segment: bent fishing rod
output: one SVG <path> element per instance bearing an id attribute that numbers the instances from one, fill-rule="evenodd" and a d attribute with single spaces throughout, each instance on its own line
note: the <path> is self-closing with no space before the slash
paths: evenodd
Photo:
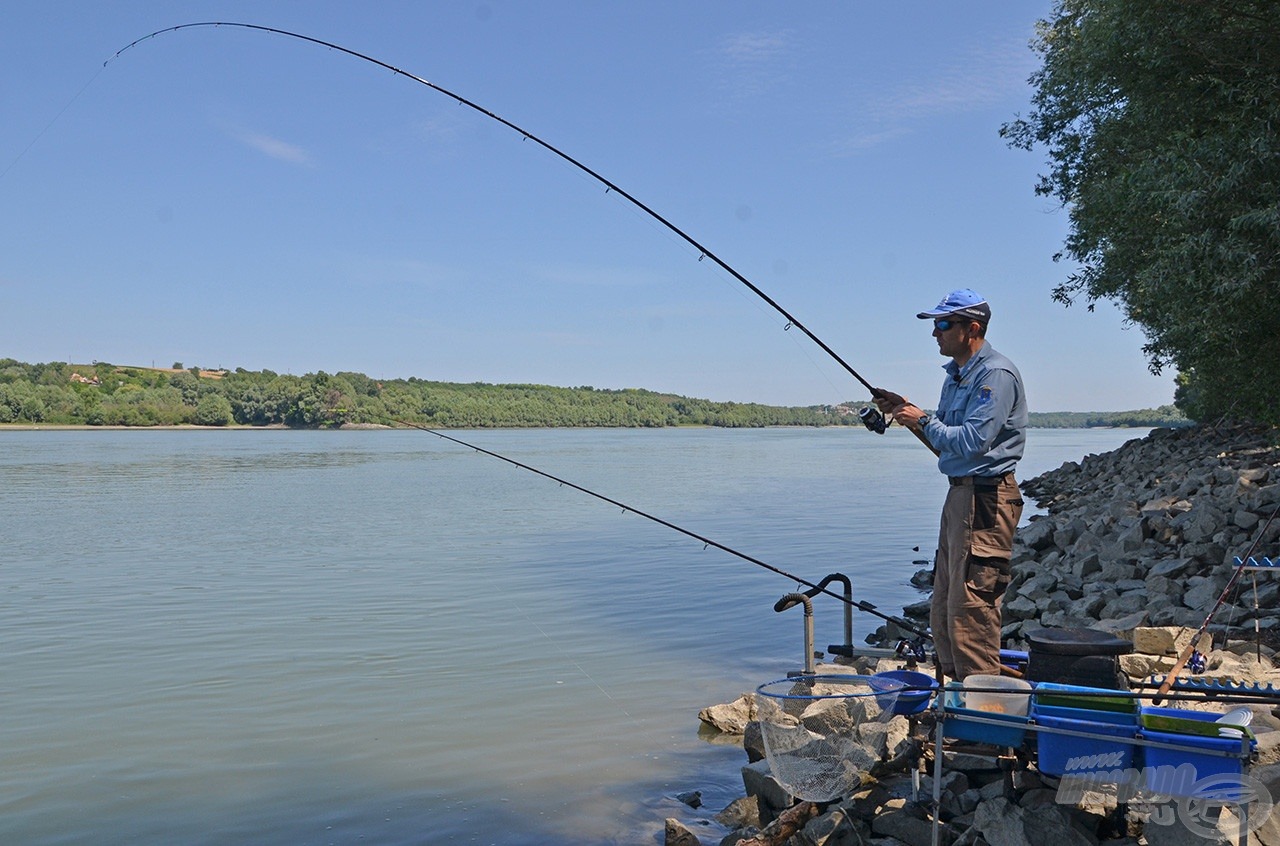
<path id="1" fill-rule="evenodd" d="M 155 31 L 132 42 L 119 50 L 104 63 L 104 67 L 134 46 L 163 34 L 189 29 L 211 27 L 239 28 L 287 37 L 331 49 L 372 64 L 427 87 L 509 128 L 525 139 L 533 142 L 605 186 L 607 192 L 616 193 L 698 251 L 700 260 L 709 259 L 769 305 L 787 321 L 784 331 L 793 327 L 797 328 L 866 388 L 874 399 L 883 399 L 894 405 L 902 405 L 906 400 L 898 394 L 875 387 L 805 325 L 766 293 L 713 252 L 652 208 L 593 169 L 550 143 L 480 105 L 444 87 L 374 57 L 324 40 L 278 28 L 242 22 L 206 21 L 182 24 Z M 860 416 L 869 430 L 882 434 L 888 424 L 880 414 L 865 408 Z M 911 424 L 906 427 L 936 455 L 938 451 L 918 426 Z"/>
<path id="2" fill-rule="evenodd" d="M 836 593 L 826 587 L 828 580 L 816 584 L 733 548 L 613 498 L 504 455 L 421 424 L 390 417 L 382 417 L 393 424 L 424 432 L 542 477 L 621 509 L 624 514 L 629 512 L 700 542 L 706 547 L 712 547 L 789 579 L 810 589 L 806 594 L 812 596 L 821 593 L 892 623 L 924 639 L 933 640 L 929 633 L 901 618 L 888 615 L 878 610 L 875 605 Z"/>

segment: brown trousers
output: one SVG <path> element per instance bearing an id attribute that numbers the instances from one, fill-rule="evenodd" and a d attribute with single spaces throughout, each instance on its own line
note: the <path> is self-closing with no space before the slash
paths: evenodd
<path id="1" fill-rule="evenodd" d="M 1012 473 L 992 479 L 968 477 L 952 479 L 942 514 L 930 617 L 930 623 L 940 668 L 945 675 L 960 680 L 973 673 L 1000 674 L 1001 600 L 1009 582 L 1012 540 L 1023 509 L 1022 497 Z"/>

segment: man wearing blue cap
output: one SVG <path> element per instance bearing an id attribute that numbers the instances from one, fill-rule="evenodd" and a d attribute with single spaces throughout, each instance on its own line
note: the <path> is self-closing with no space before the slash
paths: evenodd
<path id="1" fill-rule="evenodd" d="M 985 299 L 969 288 L 950 292 L 935 308 L 917 314 L 918 319 L 933 319 L 933 334 L 942 355 L 950 357 L 937 410 L 933 416 L 907 401 L 895 406 L 882 398 L 876 402 L 899 423 L 920 429 L 939 454 L 938 466 L 951 482 L 942 513 L 930 621 L 940 669 L 945 675 L 959 679 L 975 673 L 1000 674 L 1001 599 L 1009 581 L 1012 539 L 1024 505 L 1013 471 L 1023 454 L 1028 417 L 1024 386 L 1016 366 L 984 340 L 991 311 Z"/>

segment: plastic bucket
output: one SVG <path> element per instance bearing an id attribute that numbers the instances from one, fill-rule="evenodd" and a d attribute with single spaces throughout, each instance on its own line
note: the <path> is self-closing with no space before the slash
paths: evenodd
<path id="1" fill-rule="evenodd" d="M 899 682 L 909 688 L 924 688 L 920 690 L 905 690 L 898 692 L 893 709 L 894 715 L 913 715 L 925 710 L 938 686 L 936 679 L 924 673 L 906 670 L 878 672 L 872 678 L 884 678 Z"/>
<path id="2" fill-rule="evenodd" d="M 994 675 L 972 674 L 963 679 L 963 707 L 972 711 L 1019 716 L 1024 716 L 1028 714 L 1031 685 L 1023 680 Z"/>
<path id="3" fill-rule="evenodd" d="M 959 682 L 948 682 L 945 693 L 945 707 L 942 720 L 943 737 L 1007 747 L 1020 747 L 1024 741 L 1028 720 L 1026 716 L 1010 715 L 993 712 L 981 712 L 964 708 L 961 703 L 963 691 Z"/>

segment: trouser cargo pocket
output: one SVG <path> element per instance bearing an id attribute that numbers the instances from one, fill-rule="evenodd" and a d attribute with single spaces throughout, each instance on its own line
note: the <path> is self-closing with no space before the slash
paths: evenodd
<path id="1" fill-rule="evenodd" d="M 1008 559 L 970 555 L 967 565 L 966 585 L 977 598 L 992 604 L 1005 593 L 1010 581 L 1010 563 Z"/>
<path id="2" fill-rule="evenodd" d="M 969 549 L 971 559 L 1010 558 L 1013 538 L 1023 510 L 1022 494 L 1010 475 L 997 486 L 979 486 L 975 485 Z"/>

